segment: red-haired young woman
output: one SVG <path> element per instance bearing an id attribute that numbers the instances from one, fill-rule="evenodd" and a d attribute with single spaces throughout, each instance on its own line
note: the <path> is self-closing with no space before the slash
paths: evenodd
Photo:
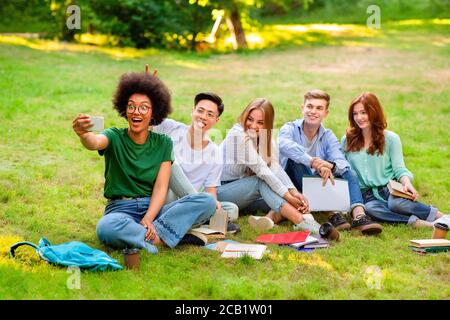
<path id="1" fill-rule="evenodd" d="M 404 223 L 414 227 L 424 226 L 432 227 L 434 221 L 443 215 L 435 207 L 417 202 L 418 193 L 412 184 L 413 174 L 405 167 L 400 138 L 396 133 L 386 130 L 387 124 L 383 109 L 377 97 L 373 93 L 365 92 L 352 101 L 348 111 L 349 127 L 342 141 L 343 150 L 347 159 L 358 176 L 366 208 L 366 213 L 376 220 L 393 223 Z M 405 191 L 411 193 L 414 200 L 410 200 L 390 195 L 387 185 L 390 180 L 399 181 L 403 186 Z"/>

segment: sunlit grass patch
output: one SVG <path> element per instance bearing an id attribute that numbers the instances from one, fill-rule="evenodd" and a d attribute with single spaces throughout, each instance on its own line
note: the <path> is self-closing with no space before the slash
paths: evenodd
<path id="1" fill-rule="evenodd" d="M 8 35 L 0 35 L 0 43 L 25 46 L 36 50 L 47 51 L 63 51 L 85 53 L 103 53 L 115 59 L 129 59 L 142 57 L 158 53 L 156 49 L 138 49 L 127 47 L 107 47 L 83 44 L 67 43 L 52 40 L 34 39 L 27 39 L 16 35 L 12 36 Z"/>

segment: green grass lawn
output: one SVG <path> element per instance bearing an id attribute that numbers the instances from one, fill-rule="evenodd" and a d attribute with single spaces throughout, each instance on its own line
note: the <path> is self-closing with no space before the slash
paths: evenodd
<path id="1" fill-rule="evenodd" d="M 104 250 L 123 263 L 120 252 L 110 250 L 101 245 L 95 235 L 95 225 L 102 215 L 105 202 L 103 195 L 103 158 L 83 148 L 71 127 L 72 119 L 80 112 L 105 116 L 105 126 L 126 126 L 111 108 L 112 93 L 121 73 L 142 70 L 147 62 L 172 90 L 175 120 L 189 122 L 194 94 L 209 89 L 224 97 L 225 112 L 217 126 L 223 135 L 251 99 L 263 96 L 271 100 L 276 108 L 276 128 L 298 117 L 303 93 L 312 88 L 321 88 L 331 94 L 331 113 L 325 123 L 340 137 L 344 134 L 347 123 L 346 113 L 350 101 L 364 91 L 372 91 L 378 95 L 386 111 L 390 130 L 397 132 L 402 138 L 406 165 L 415 175 L 415 184 L 423 200 L 449 213 L 449 169 L 450 159 L 448 125 L 450 121 L 450 55 L 449 24 L 450 23 L 390 24 L 375 33 L 362 30 L 347 34 L 334 34 L 310 29 L 309 34 L 285 31 L 291 45 L 271 48 L 267 50 L 220 55 L 199 55 L 147 50 L 98 49 L 79 46 L 66 46 L 64 50 L 52 50 L 52 43 L 23 42 L 21 46 L 0 38 L 0 299 L 450 299 L 450 253 L 425 256 L 414 255 L 408 247 L 408 240 L 431 237 L 431 230 L 414 230 L 404 226 L 386 226 L 379 237 L 365 237 L 351 233 L 341 233 L 342 240 L 329 249 L 306 253 L 269 245 L 270 254 L 260 261 L 246 259 L 224 260 L 215 252 L 200 248 L 161 249 L 159 255 L 142 254 L 141 272 L 81 273 L 80 289 L 69 289 L 66 284 L 71 275 L 64 270 L 30 259 L 21 262 L 8 259 L 8 246 L 22 238 L 36 243 L 42 235 L 54 243 L 77 240 Z M 238 219 L 243 231 L 230 239 L 251 243 L 258 234 L 248 227 L 246 216 Z M 367 286 L 368 268 L 379 268 L 382 276 L 379 288 Z M 272 232 L 291 231 L 291 225 L 286 221 Z"/>

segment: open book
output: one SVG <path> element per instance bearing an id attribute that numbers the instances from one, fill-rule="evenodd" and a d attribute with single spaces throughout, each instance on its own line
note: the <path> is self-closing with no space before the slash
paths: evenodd
<path id="1" fill-rule="evenodd" d="M 222 253 L 221 257 L 228 258 L 239 258 L 245 255 L 249 256 L 256 259 L 261 259 L 267 247 L 265 245 L 251 244 L 247 244 L 241 243 L 231 240 L 223 240 L 225 241 L 220 241 L 216 243 L 209 244 L 204 247 L 210 250 L 214 250 Z"/>
<path id="2" fill-rule="evenodd" d="M 209 225 L 203 225 L 200 227 L 192 229 L 194 231 L 199 232 L 205 235 L 209 240 L 218 239 L 224 239 L 226 236 L 228 220 L 228 214 L 223 210 L 217 210 L 215 214 L 210 219 Z"/>
<path id="3" fill-rule="evenodd" d="M 402 184 L 394 180 L 390 180 L 387 186 L 391 195 L 408 199 L 413 200 L 413 196 L 411 193 L 407 192 L 404 191 L 404 188 Z"/>
<path id="4" fill-rule="evenodd" d="M 245 255 L 247 255 L 255 259 L 261 259 L 267 247 L 265 245 L 255 244 L 232 243 L 229 243 L 221 248 L 223 251 L 221 257 L 226 258 L 239 258 Z"/>

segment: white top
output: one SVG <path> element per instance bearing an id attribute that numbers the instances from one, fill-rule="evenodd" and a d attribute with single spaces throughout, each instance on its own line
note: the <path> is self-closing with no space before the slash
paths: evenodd
<path id="1" fill-rule="evenodd" d="M 220 186 L 220 179 L 222 171 L 222 167 L 221 163 L 222 159 L 219 147 L 206 136 L 208 143 L 202 150 L 192 150 L 188 137 L 189 126 L 171 119 L 165 119 L 161 124 L 153 127 L 154 132 L 166 134 L 171 137 L 174 147 L 174 154 L 175 158 L 180 165 L 184 173 L 197 191 L 203 191 L 208 187 L 215 187 Z"/>
<path id="2" fill-rule="evenodd" d="M 236 180 L 247 176 L 246 167 L 252 170 L 258 177 L 266 182 L 274 192 L 283 197 L 288 190 L 295 187 L 289 177 L 280 165 L 278 159 L 276 146 L 271 140 L 272 146 L 271 166 L 269 167 L 262 157 L 258 153 L 257 149 L 244 131 L 243 127 L 239 124 L 235 124 L 229 132 L 220 147 L 224 162 L 221 180 L 224 181 Z"/>
<path id="3" fill-rule="evenodd" d="M 304 131 L 302 131 L 302 135 L 304 135 L 305 139 L 305 144 L 303 145 L 305 148 L 305 150 L 309 156 L 314 157 L 318 156 L 317 155 L 317 146 L 318 138 L 319 134 L 318 133 L 314 136 L 312 140 L 309 140 L 307 136 L 304 133 Z M 314 168 L 310 168 L 313 174 L 314 174 L 316 170 Z"/>

